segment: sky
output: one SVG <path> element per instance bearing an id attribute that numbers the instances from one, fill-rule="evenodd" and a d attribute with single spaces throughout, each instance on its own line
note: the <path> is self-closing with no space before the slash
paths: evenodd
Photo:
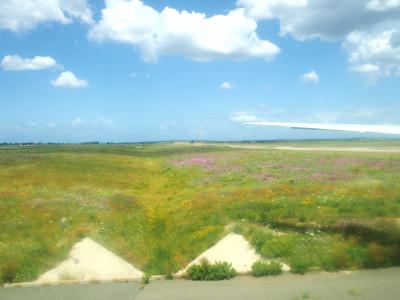
<path id="1" fill-rule="evenodd" d="M 124 142 L 203 139 L 214 140 L 381 137 L 391 137 L 382 135 L 297 130 L 242 125 L 249 121 L 269 121 L 400 125 L 400 0 L 187 0 L 0 0 L 0 142 Z"/>

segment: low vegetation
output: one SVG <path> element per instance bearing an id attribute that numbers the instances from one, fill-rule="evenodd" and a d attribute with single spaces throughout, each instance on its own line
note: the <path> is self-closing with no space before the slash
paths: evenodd
<path id="1" fill-rule="evenodd" d="M 0 147 L 0 283 L 30 281 L 66 258 L 73 244 L 87 235 L 148 274 L 172 274 L 183 267 L 200 253 L 217 242 L 224 234 L 226 224 L 237 223 L 235 230 L 245 235 L 261 255 L 268 260 L 275 259 L 290 265 L 294 272 L 303 273 L 310 269 L 338 270 L 347 269 L 374 268 L 400 265 L 400 234 L 399 229 L 400 207 L 400 153 L 315 152 L 239 149 L 211 146 L 170 145 L 59 145 Z M 391 146 L 398 146 L 399 142 L 393 141 Z"/>
<path id="2" fill-rule="evenodd" d="M 203 259 L 200 264 L 196 265 L 192 265 L 192 266 L 188 268 L 187 273 L 188 277 L 192 280 L 198 280 L 209 281 L 222 280 L 229 279 L 235 276 L 236 273 L 232 265 L 226 262 L 222 262 L 210 263 L 207 259 Z"/>
<path id="3" fill-rule="evenodd" d="M 258 261 L 253 264 L 251 268 L 252 268 L 251 275 L 255 277 L 268 276 L 276 276 L 282 273 L 282 267 L 280 263 L 275 261 L 268 262 Z"/>

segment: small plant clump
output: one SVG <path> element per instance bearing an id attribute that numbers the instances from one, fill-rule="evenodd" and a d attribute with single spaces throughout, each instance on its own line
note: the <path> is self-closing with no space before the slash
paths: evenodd
<path id="1" fill-rule="evenodd" d="M 309 270 L 311 266 L 311 262 L 306 258 L 302 256 L 297 256 L 290 259 L 290 268 L 291 268 L 290 272 L 294 274 L 305 274 Z"/>
<path id="2" fill-rule="evenodd" d="M 3 283 L 13 283 L 16 277 L 18 264 L 14 261 L 11 261 L 7 263 L 0 269 L 0 286 L 2 282 Z"/>
<path id="3" fill-rule="evenodd" d="M 252 267 L 251 275 L 255 277 L 268 276 L 276 276 L 282 273 L 282 267 L 280 263 L 275 261 L 268 262 L 258 261 L 253 264 Z"/>
<path id="4" fill-rule="evenodd" d="M 143 286 L 149 284 L 150 282 L 150 277 L 148 273 L 145 273 L 142 277 L 141 282 Z"/>
<path id="5" fill-rule="evenodd" d="M 207 259 L 203 259 L 200 264 L 191 266 L 187 272 L 188 277 L 192 280 L 203 280 L 207 281 L 222 280 L 233 278 L 235 276 L 236 272 L 230 263 L 224 262 L 218 262 L 211 264 Z"/>

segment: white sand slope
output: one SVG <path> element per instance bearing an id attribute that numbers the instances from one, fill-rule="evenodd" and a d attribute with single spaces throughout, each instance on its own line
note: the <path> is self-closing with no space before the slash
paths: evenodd
<path id="1" fill-rule="evenodd" d="M 38 278 L 37 282 L 42 283 L 56 282 L 68 280 L 90 281 L 91 280 L 127 280 L 138 279 L 142 277 L 143 273 L 139 270 L 135 268 L 130 264 L 94 241 L 88 238 L 85 238 L 73 246 L 68 259 L 60 264 L 55 268 L 45 273 Z"/>
<path id="2" fill-rule="evenodd" d="M 219 261 L 224 261 L 232 264 L 233 268 L 239 273 L 246 273 L 251 271 L 251 267 L 253 263 L 260 260 L 261 258 L 255 251 L 248 242 L 243 236 L 238 234 L 230 233 L 215 245 L 204 252 L 198 257 L 190 263 L 188 264 L 186 268 L 181 270 L 176 273 L 176 276 L 183 276 L 186 272 L 189 267 L 195 264 L 199 264 L 202 259 L 205 258 L 212 263 Z"/>

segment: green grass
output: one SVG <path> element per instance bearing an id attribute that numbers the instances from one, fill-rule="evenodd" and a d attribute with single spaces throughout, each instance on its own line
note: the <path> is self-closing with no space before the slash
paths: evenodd
<path id="1" fill-rule="evenodd" d="M 276 258 L 289 264 L 301 261 L 304 253 L 314 253 L 309 260 L 309 267 L 329 270 L 371 268 L 400 264 L 398 255 L 400 247 L 398 222 L 400 215 L 400 153 L 306 152 L 241 149 L 213 146 L 167 145 L 67 145 L 14 147 L 0 147 L 0 280 L 18 282 L 32 280 L 65 258 L 74 243 L 87 235 L 150 274 L 172 274 L 221 238 L 228 223 L 236 222 L 238 228 L 255 246 L 258 252 L 266 258 Z"/>

